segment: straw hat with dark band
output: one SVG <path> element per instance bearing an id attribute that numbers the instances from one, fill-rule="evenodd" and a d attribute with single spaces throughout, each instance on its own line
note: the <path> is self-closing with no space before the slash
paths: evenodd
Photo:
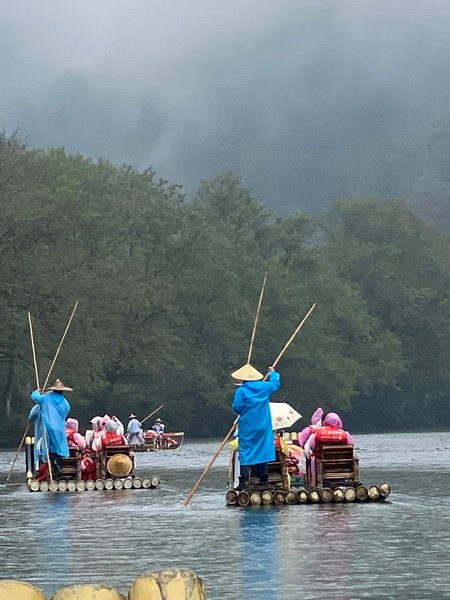
<path id="1" fill-rule="evenodd" d="M 248 363 L 244 365 L 244 366 L 232 373 L 232 377 L 235 379 L 245 381 L 254 381 L 263 379 L 264 375 L 259 372 L 251 365 Z"/>
<path id="2" fill-rule="evenodd" d="M 58 379 L 56 379 L 53 385 L 49 387 L 46 388 L 46 391 L 57 391 L 61 392 L 68 391 L 66 392 L 73 391 L 73 389 L 64 385 L 62 381 Z"/>
<path id="3" fill-rule="evenodd" d="M 133 465 L 130 457 L 124 454 L 116 454 L 109 459 L 107 463 L 107 469 L 110 474 L 116 477 L 125 477 L 131 473 Z"/>

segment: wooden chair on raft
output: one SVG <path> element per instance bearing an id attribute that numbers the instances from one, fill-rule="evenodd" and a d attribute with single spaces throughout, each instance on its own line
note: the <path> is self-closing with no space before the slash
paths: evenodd
<path id="1" fill-rule="evenodd" d="M 254 471 L 254 467 L 251 468 L 250 481 L 250 486 L 256 489 L 263 488 L 277 488 L 288 492 L 290 488 L 290 482 L 286 460 L 286 455 L 279 450 L 276 450 L 276 460 L 268 463 L 268 484 L 260 484 L 260 480 Z"/>
<path id="2" fill-rule="evenodd" d="M 70 447 L 69 450 L 70 457 L 62 459 L 62 479 L 72 479 L 77 480 L 81 479 L 81 455 L 80 451 L 76 448 Z"/>
<path id="3" fill-rule="evenodd" d="M 127 456 L 131 459 L 133 466 L 132 473 L 134 470 L 134 456 L 131 447 L 128 445 L 117 445 L 113 446 L 107 446 L 102 452 L 97 454 L 97 478 L 106 478 L 112 476 L 108 473 L 107 466 L 108 460 L 113 456 L 117 454 L 121 454 Z"/>
<path id="4" fill-rule="evenodd" d="M 322 487 L 333 487 L 345 484 L 350 485 L 354 485 L 359 482 L 359 460 L 354 453 L 354 446 L 340 443 L 328 443 L 320 446 L 318 450 L 318 455 L 312 460 L 307 460 L 307 471 L 305 477 L 305 482 L 307 486 Z"/>

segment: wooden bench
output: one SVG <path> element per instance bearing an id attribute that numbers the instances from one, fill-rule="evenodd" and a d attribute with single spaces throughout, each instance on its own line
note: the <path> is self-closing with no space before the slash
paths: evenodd
<path id="1" fill-rule="evenodd" d="M 77 448 L 69 447 L 69 458 L 62 458 L 62 479 L 72 479 L 76 480 L 81 479 L 81 454 Z"/>
<path id="2" fill-rule="evenodd" d="M 286 461 L 286 456 L 280 451 L 276 450 L 276 460 L 268 463 L 268 484 L 260 484 L 260 479 L 256 474 L 254 466 L 251 468 L 250 479 L 250 485 L 257 488 L 262 487 L 268 488 L 273 487 L 286 491 L 290 490 L 289 477 Z"/>
<path id="3" fill-rule="evenodd" d="M 354 454 L 354 449 L 352 445 L 337 443 L 330 443 L 320 446 L 315 461 L 308 461 L 306 477 L 306 482 L 309 486 L 314 479 L 312 475 L 311 470 L 315 463 L 316 487 L 331 487 L 347 483 L 351 485 L 359 481 L 359 460 Z"/>
<path id="4" fill-rule="evenodd" d="M 114 446 L 107 446 L 102 452 L 98 453 L 97 468 L 97 477 L 99 478 L 108 477 L 112 476 L 107 472 L 107 465 L 109 458 L 117 454 L 123 454 L 130 457 L 133 465 L 132 472 L 134 471 L 134 456 L 131 447 L 128 445 L 116 445 Z"/>

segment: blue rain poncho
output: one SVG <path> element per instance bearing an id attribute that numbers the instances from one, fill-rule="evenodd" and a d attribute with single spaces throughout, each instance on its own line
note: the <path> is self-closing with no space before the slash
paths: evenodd
<path id="1" fill-rule="evenodd" d="M 48 441 L 49 451 L 57 454 L 63 457 L 69 457 L 69 450 L 65 428 L 65 421 L 70 409 L 70 405 L 63 394 L 53 391 L 42 394 L 38 389 L 31 394 L 31 398 L 40 408 L 41 417 L 45 432 Z M 41 454 L 46 457 L 45 444 L 42 444 L 42 449 Z"/>
<path id="2" fill-rule="evenodd" d="M 239 415 L 238 429 L 240 460 L 241 465 L 254 465 L 275 460 L 275 454 L 273 430 L 269 402 L 271 394 L 280 388 L 280 374 L 272 370 L 269 374 L 269 381 L 251 381 L 243 383 L 235 392 L 232 405 L 233 411 Z"/>
<path id="3" fill-rule="evenodd" d="M 42 443 L 42 438 L 43 434 L 42 429 L 42 420 L 41 413 L 39 405 L 35 404 L 31 410 L 28 417 L 30 421 L 34 423 L 34 455 L 35 467 L 39 468 L 38 467 L 39 460 L 44 460 L 44 457 L 42 453 L 43 446 Z M 46 462 L 46 455 L 45 460 Z"/>

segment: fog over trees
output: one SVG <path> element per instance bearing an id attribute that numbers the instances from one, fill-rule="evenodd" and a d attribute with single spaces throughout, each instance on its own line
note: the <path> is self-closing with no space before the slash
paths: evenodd
<path id="1" fill-rule="evenodd" d="M 448 139 L 450 112 L 449 47 L 450 12 L 446 0 L 406 2 L 344 0 L 337 2 L 324 0 L 267 2 L 248 0 L 239 3 L 133 0 L 125 6 L 105 0 L 64 3 L 1 0 L 0 37 L 1 113 L 3 127 L 10 133 L 18 128 L 37 146 L 65 146 L 68 150 L 131 164 L 141 169 L 151 165 L 163 176 L 182 185 L 192 197 L 200 181 L 233 169 L 259 198 L 281 215 L 303 208 L 314 211 L 341 196 L 401 197 L 427 206 L 424 211 L 449 225 L 442 206 L 448 199 Z"/>

